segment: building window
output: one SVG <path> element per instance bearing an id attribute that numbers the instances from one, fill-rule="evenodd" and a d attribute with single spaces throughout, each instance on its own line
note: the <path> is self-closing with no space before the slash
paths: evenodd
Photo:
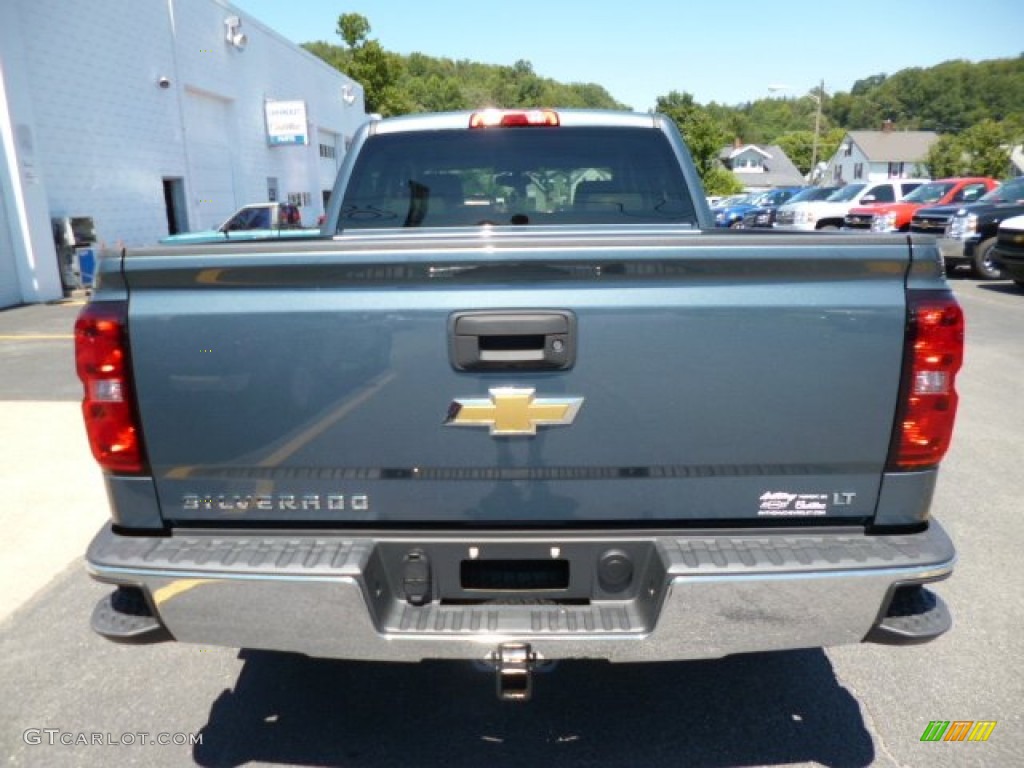
<path id="1" fill-rule="evenodd" d="M 336 159 L 336 149 L 333 145 L 321 144 L 319 146 L 320 157 L 326 159 Z"/>
<path id="2" fill-rule="evenodd" d="M 856 180 L 863 178 L 863 163 L 854 163 L 853 178 Z"/>
<path id="3" fill-rule="evenodd" d="M 732 168 L 733 171 L 753 172 L 764 172 L 764 162 L 760 157 L 749 155 L 733 161 Z"/>
<path id="4" fill-rule="evenodd" d="M 902 178 L 904 175 L 904 163 L 898 163 L 890 162 L 888 165 L 888 178 Z"/>
<path id="5" fill-rule="evenodd" d="M 267 198 L 269 202 L 278 202 L 278 179 L 275 177 L 267 177 Z"/>
<path id="6" fill-rule="evenodd" d="M 308 192 L 302 192 L 300 193 L 289 193 L 288 198 L 288 203 L 300 207 L 309 206 L 312 198 Z"/>
<path id="7" fill-rule="evenodd" d="M 844 147 L 844 156 L 848 157 L 852 156 L 852 142 L 848 142 L 843 145 Z"/>

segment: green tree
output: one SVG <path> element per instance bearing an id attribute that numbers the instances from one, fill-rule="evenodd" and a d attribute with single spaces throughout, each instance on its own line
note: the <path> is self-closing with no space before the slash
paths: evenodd
<path id="1" fill-rule="evenodd" d="M 805 176 L 809 173 L 812 160 L 814 137 L 813 131 L 807 130 L 786 132 L 778 137 L 775 142 L 785 153 L 801 173 Z M 823 155 L 819 141 L 819 158 Z"/>
<path id="2" fill-rule="evenodd" d="M 929 148 L 925 161 L 930 174 L 934 178 L 945 178 L 966 175 L 968 168 L 968 159 L 965 154 L 962 143 L 958 137 L 953 135 L 940 136 L 940 139 Z"/>
<path id="3" fill-rule="evenodd" d="M 712 182 L 720 183 L 718 174 L 712 171 L 722 168 L 719 158 L 720 151 L 729 143 L 729 136 L 724 130 L 705 109 L 696 103 L 692 95 L 684 92 L 672 91 L 666 96 L 658 97 L 656 111 L 669 117 L 675 123 L 686 142 L 708 194 L 716 194 L 709 189 Z"/>
<path id="4" fill-rule="evenodd" d="M 305 43 L 303 47 L 362 84 L 365 88 L 367 109 L 389 116 L 414 112 L 456 110 L 488 106 L 522 107 L 535 106 L 617 109 L 624 109 L 602 86 L 592 83 L 563 83 L 538 75 L 529 61 L 521 60 L 510 66 L 504 66 L 433 57 L 418 53 L 403 56 L 386 51 L 378 41 L 369 39 L 371 28 L 366 18 L 358 14 L 345 14 L 338 18 L 336 32 L 343 41 L 343 46 L 320 42 Z"/>
<path id="5" fill-rule="evenodd" d="M 965 152 L 970 159 L 970 169 L 973 174 L 1000 178 L 1008 173 L 1010 162 L 1010 134 L 1003 125 L 992 120 L 985 120 L 965 130 L 961 136 L 962 144 Z"/>
<path id="6" fill-rule="evenodd" d="M 351 13 L 339 15 L 336 32 L 350 49 L 357 48 L 365 42 L 371 30 L 368 19 L 360 14 Z"/>
<path id="7" fill-rule="evenodd" d="M 702 178 L 702 182 L 706 195 L 733 195 L 743 192 L 744 187 L 734 174 L 722 166 L 718 166 L 710 169 Z"/>
<path id="8" fill-rule="evenodd" d="M 929 68 L 907 68 L 890 76 L 878 75 L 855 82 L 850 94 L 843 94 L 829 110 L 829 114 L 847 129 L 877 129 L 883 119 L 892 119 L 900 129 L 916 129 L 933 130 L 943 133 L 958 133 L 989 119 L 1000 123 L 1024 112 L 1024 55 L 1015 58 L 997 59 L 975 63 L 961 60 L 948 61 Z"/>
<path id="9" fill-rule="evenodd" d="M 1009 171 L 1010 155 L 1014 134 L 1010 126 L 990 120 L 984 120 L 959 134 L 948 134 L 943 136 L 930 148 L 926 161 L 932 176 L 938 178 L 952 176 L 975 175 L 1001 178 Z"/>
<path id="10" fill-rule="evenodd" d="M 349 74 L 353 79 L 362 84 L 366 95 L 366 109 L 370 112 L 378 112 L 385 116 L 400 114 L 410 111 L 410 105 L 405 93 L 396 87 L 402 74 L 403 66 L 401 59 L 397 56 L 384 50 L 377 40 L 368 40 L 353 51 Z"/>
<path id="11" fill-rule="evenodd" d="M 878 88 L 883 85 L 887 78 L 886 74 L 882 73 L 871 76 L 855 81 L 851 89 L 851 95 L 862 95 L 870 92 Z"/>
<path id="12" fill-rule="evenodd" d="M 541 103 L 545 89 L 543 80 L 535 74 L 531 62 L 524 60 L 518 60 L 512 67 L 499 67 L 493 72 L 492 91 L 495 100 L 493 106 L 508 108 L 517 107 L 529 107 L 548 106 Z"/>
<path id="13" fill-rule="evenodd" d="M 420 77 L 412 78 L 405 85 L 408 96 L 413 103 L 413 111 L 441 112 L 465 109 L 469 106 L 465 101 L 457 80 L 453 77 L 446 77 L 436 73 Z"/>
<path id="14" fill-rule="evenodd" d="M 338 46 L 322 42 L 306 43 L 305 48 L 364 85 L 368 110 L 389 114 L 438 109 L 456 109 L 489 106 L 540 106 L 624 109 L 601 85 L 590 83 L 565 84 L 537 75 L 529 61 L 521 60 L 509 66 L 437 58 L 415 53 L 406 57 L 387 51 L 371 37 L 371 23 L 359 13 L 339 15 L 335 30 L 344 45 Z M 877 74 L 856 81 L 850 91 L 826 94 L 822 107 L 821 136 L 833 130 L 878 130 L 886 118 L 895 121 L 897 130 L 914 129 L 934 130 L 942 134 L 960 134 L 989 120 L 1004 126 L 1013 138 L 1024 139 L 1024 53 L 1018 57 L 977 62 L 951 60 L 929 68 L 908 68 L 891 75 Z M 803 167 L 800 134 L 813 128 L 816 104 L 806 97 L 761 99 L 740 105 L 696 104 L 690 96 L 675 91 L 660 99 L 658 110 L 681 108 L 687 119 L 673 115 L 697 156 L 703 134 L 714 134 L 723 146 L 738 137 L 747 143 L 776 144 L 789 133 L 798 167 Z M 821 159 L 831 156 L 823 140 L 818 152 Z"/>
<path id="15" fill-rule="evenodd" d="M 386 116 L 405 113 L 411 110 L 411 101 L 406 93 L 397 87 L 404 68 L 401 57 L 385 51 L 377 40 L 367 39 L 371 29 L 368 19 L 355 13 L 339 15 L 336 31 L 346 44 L 348 55 L 340 58 L 345 67 L 344 71 L 363 86 L 367 111 L 380 113 Z"/>

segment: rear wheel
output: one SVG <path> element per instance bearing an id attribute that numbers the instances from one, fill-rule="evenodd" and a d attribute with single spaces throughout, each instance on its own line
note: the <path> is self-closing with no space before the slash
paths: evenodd
<path id="1" fill-rule="evenodd" d="M 992 257 L 992 249 L 996 240 L 995 238 L 988 238 L 977 245 L 972 258 L 972 268 L 975 276 L 980 279 L 987 280 L 999 279 L 1002 275 L 1002 271 Z"/>
<path id="2" fill-rule="evenodd" d="M 1014 282 L 1018 290 L 1024 291 L 1024 280 L 1015 280 Z"/>

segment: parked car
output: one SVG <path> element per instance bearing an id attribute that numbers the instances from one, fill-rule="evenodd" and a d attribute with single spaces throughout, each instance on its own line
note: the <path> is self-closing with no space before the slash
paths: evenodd
<path id="1" fill-rule="evenodd" d="M 911 233 L 936 235 L 941 237 L 951 216 L 962 207 L 962 204 L 946 204 L 948 205 L 922 207 L 913 214 L 909 230 Z"/>
<path id="2" fill-rule="evenodd" d="M 926 205 L 963 204 L 977 201 L 980 197 L 998 185 L 997 180 L 986 177 L 965 177 L 936 180 L 920 186 L 902 200 L 891 203 L 879 203 L 850 209 L 844 221 L 844 228 L 862 230 L 869 229 L 876 232 L 907 232 L 910 228 L 913 214 Z"/>
<path id="3" fill-rule="evenodd" d="M 975 203 L 960 207 L 949 218 L 943 237 L 939 239 L 939 248 L 947 267 L 969 266 L 976 277 L 983 279 L 999 279 L 1002 275 L 1000 267 L 993 261 L 992 250 L 995 244 L 1000 223 L 1009 218 L 1024 214 L 1024 177 L 1018 177 L 1007 181 L 982 197 Z"/>
<path id="4" fill-rule="evenodd" d="M 713 208 L 718 207 L 727 207 L 741 202 L 750 197 L 751 193 L 747 192 L 745 193 L 732 195 L 718 198 L 714 204 L 709 203 L 709 207 Z"/>
<path id="5" fill-rule="evenodd" d="M 716 227 L 728 227 L 730 219 L 731 213 L 737 206 L 749 206 L 752 200 L 756 197 L 756 193 L 745 193 L 747 194 L 732 196 L 721 200 L 715 205 L 710 207 Z"/>
<path id="6" fill-rule="evenodd" d="M 794 230 L 807 230 L 838 229 L 843 225 L 845 217 L 849 210 L 857 206 L 875 203 L 887 203 L 901 200 L 915 189 L 928 182 L 928 179 L 892 179 L 880 182 L 857 182 L 846 185 L 822 201 L 803 202 L 783 205 L 777 213 L 776 227 Z"/>
<path id="7" fill-rule="evenodd" d="M 765 206 L 777 207 L 787 201 L 804 187 L 781 187 L 751 194 L 739 201 L 728 205 L 720 205 L 712 209 L 716 227 L 742 227 L 745 214 L 752 210 Z"/>
<path id="8" fill-rule="evenodd" d="M 288 203 L 269 202 L 243 206 L 216 229 L 199 231 L 173 235 L 160 239 L 160 244 L 197 244 L 218 242 L 319 236 L 319 228 L 307 229 L 303 227 L 301 210 L 298 206 Z"/>
<path id="9" fill-rule="evenodd" d="M 1024 214 L 1003 220 L 998 228 L 996 245 L 992 248 L 992 257 L 997 264 L 1014 282 L 1019 289 L 1024 290 Z"/>
<path id="10" fill-rule="evenodd" d="M 791 204 L 808 201 L 823 200 L 841 187 L 835 186 L 827 186 L 825 187 L 807 187 L 803 188 L 783 203 L 772 205 L 759 206 L 748 211 L 744 214 L 742 222 L 743 228 L 770 228 L 774 226 L 778 209 L 783 204 Z"/>

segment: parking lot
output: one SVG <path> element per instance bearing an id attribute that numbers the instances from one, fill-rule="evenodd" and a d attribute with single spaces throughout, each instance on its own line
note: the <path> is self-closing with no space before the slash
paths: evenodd
<path id="1" fill-rule="evenodd" d="M 535 701 L 525 705 L 497 702 L 491 677 L 468 664 L 433 662 L 410 666 L 329 661 L 255 651 L 168 644 L 136 648 L 117 646 L 94 636 L 87 625 L 93 605 L 108 590 L 85 576 L 80 555 L 106 516 L 102 479 L 88 453 L 77 404 L 80 392 L 73 368 L 71 330 L 77 306 L 73 301 L 0 311 L 0 524 L 0 674 L 6 693 L 0 705 L 0 752 L 11 766 L 205 765 L 428 766 L 482 765 L 635 766 L 1012 766 L 1024 764 L 1024 677 L 1018 661 L 1024 654 L 1024 600 L 1019 589 L 1024 521 L 1018 466 L 1024 434 L 1024 412 L 1018 391 L 1024 378 L 1024 295 L 1010 284 L 958 278 L 951 283 L 967 314 L 968 351 L 959 382 L 961 404 L 953 448 L 942 469 L 933 509 L 957 544 L 960 560 L 953 578 L 937 587 L 954 612 L 954 630 L 934 643 L 906 649 L 867 645 L 670 664 L 619 666 L 590 662 L 565 663 L 536 679 Z M 988 742 L 920 742 L 923 731 L 931 721 L 997 721 Z"/>

